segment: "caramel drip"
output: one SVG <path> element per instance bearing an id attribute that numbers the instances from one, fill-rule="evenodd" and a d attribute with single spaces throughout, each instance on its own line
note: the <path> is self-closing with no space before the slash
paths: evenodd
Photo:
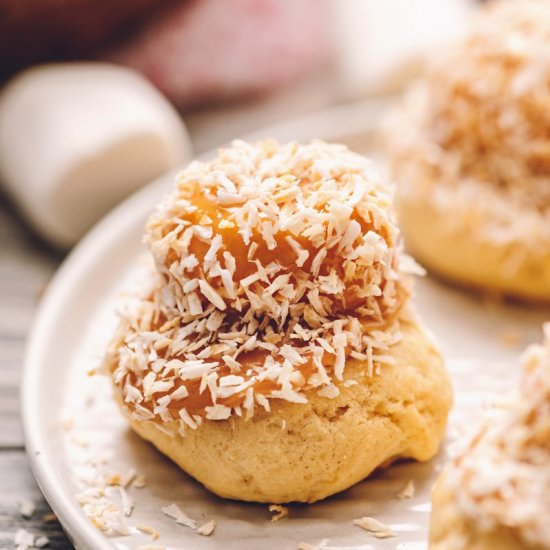
<path id="1" fill-rule="evenodd" d="M 176 377 L 173 387 L 168 392 L 155 392 L 154 396 L 157 400 L 171 393 L 183 385 L 188 390 L 188 397 L 171 401 L 168 407 L 174 418 L 178 418 L 178 411 L 184 408 L 192 415 L 204 416 L 205 408 L 214 404 L 211 394 L 207 387 L 200 393 L 201 380 L 181 380 Z M 238 372 L 233 371 L 218 358 L 213 357 L 209 360 L 222 362 L 216 369 L 219 377 L 235 374 L 243 377 L 244 381 L 250 380 L 256 373 L 253 367 L 261 367 L 269 353 L 264 350 L 255 350 L 239 356 L 241 367 Z M 273 391 L 280 389 L 277 383 L 269 380 L 256 381 L 252 386 L 255 394 L 269 395 Z M 216 403 L 232 407 L 242 406 L 245 399 L 246 389 L 228 397 L 221 397 L 217 399 Z M 317 372 L 310 353 L 304 353 L 305 362 L 296 366 L 306 382 L 312 374 Z M 134 373 L 127 373 L 131 384 L 141 389 L 141 385 Z M 152 412 L 154 406 L 149 402 L 141 404 Z M 324 366 L 332 366 L 333 360 L 324 361 Z M 120 387 L 124 386 L 126 376 L 120 383 Z M 133 410 L 133 404 L 129 403 L 128 406 Z"/>
<path id="2" fill-rule="evenodd" d="M 182 380 L 175 377 L 174 385 L 168 392 L 155 392 L 154 396 L 157 400 L 173 392 L 183 385 L 187 390 L 188 394 L 185 398 L 174 400 L 169 403 L 168 408 L 174 419 L 178 419 L 178 411 L 184 408 L 192 415 L 204 416 L 206 407 L 214 405 L 208 386 L 200 393 L 201 380 Z M 245 382 L 251 379 L 257 372 L 257 368 L 262 366 L 270 353 L 265 350 L 256 350 L 241 354 L 238 359 L 242 368 L 233 370 L 225 364 L 221 358 L 213 356 L 208 361 L 216 361 L 220 363 L 215 370 L 220 378 L 231 374 L 243 377 Z M 303 376 L 303 384 L 294 384 L 295 389 L 309 389 L 308 379 L 317 372 L 309 349 L 304 347 L 302 355 L 305 359 L 304 363 L 294 366 Z M 269 380 L 256 381 L 252 386 L 255 394 L 269 395 L 280 388 L 277 383 Z M 228 397 L 221 397 L 217 399 L 216 403 L 230 407 L 243 406 L 246 394 L 246 389 Z M 389 328 L 395 321 L 400 310 L 398 310 L 382 323 L 374 323 L 364 324 L 365 329 L 372 330 L 376 329 L 383 331 Z M 132 385 L 137 387 L 142 394 L 143 387 L 134 373 L 128 372 L 118 385 L 123 388 L 127 376 Z M 329 374 L 334 365 L 334 355 L 325 352 L 321 362 Z M 167 356 L 164 349 L 158 352 L 159 357 L 170 359 L 185 359 L 183 355 Z M 153 330 L 158 330 L 166 320 L 159 317 Z M 154 405 L 150 402 L 140 404 L 152 412 Z M 399 304 L 404 304 L 407 298 L 404 295 Z M 128 407 L 133 410 L 133 403 L 128 403 Z M 113 370 L 117 365 L 112 365 Z"/>
<path id="3" fill-rule="evenodd" d="M 195 226 L 203 224 L 205 216 L 210 219 L 213 233 L 221 235 L 223 243 L 216 255 L 217 260 L 223 265 L 223 251 L 229 251 L 235 259 L 236 269 L 233 279 L 238 282 L 256 272 L 258 268 L 254 260 L 258 260 L 261 265 L 266 266 L 273 262 L 280 264 L 286 273 L 302 275 L 309 273 L 314 259 L 321 247 L 314 247 L 309 239 L 299 235 L 294 235 L 287 231 L 279 231 L 273 236 L 277 246 L 271 250 L 257 229 L 254 229 L 250 238 L 250 244 L 246 244 L 236 227 L 220 227 L 220 222 L 231 222 L 231 208 L 222 208 L 200 192 L 199 183 L 189 193 L 189 202 L 197 209 L 179 217 Z M 364 282 L 358 276 L 334 302 L 340 302 L 337 308 L 342 314 L 353 313 L 353 310 L 362 304 L 363 298 L 357 294 Z M 319 272 L 320 276 L 327 276 L 334 268 L 340 278 L 344 280 L 344 270 L 343 261 L 334 248 L 330 249 L 322 263 Z M 199 265 L 189 272 L 190 278 L 201 276 L 201 266 L 210 245 L 194 237 L 189 246 L 189 253 L 194 254 L 199 261 Z M 304 249 L 310 254 L 300 270 L 296 264 L 296 253 L 285 237 L 291 237 Z M 375 230 L 372 219 L 367 223 L 355 210 L 350 218 L 359 223 L 363 234 Z M 180 262 L 180 254 L 171 247 L 165 259 L 165 267 L 169 268 L 174 262 Z M 391 239 L 386 227 L 381 227 L 376 230 L 392 247 Z M 178 223 L 174 222 L 163 230 L 164 236 L 175 229 Z M 223 286 L 218 278 L 209 281 L 217 290 Z M 252 243 L 257 247 L 253 257 L 248 259 Z"/>

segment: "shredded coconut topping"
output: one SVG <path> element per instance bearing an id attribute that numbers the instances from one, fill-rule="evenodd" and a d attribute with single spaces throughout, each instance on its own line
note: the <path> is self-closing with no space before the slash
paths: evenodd
<path id="1" fill-rule="evenodd" d="M 400 184 L 399 193 L 410 199 L 427 200 L 443 212 L 454 212 L 449 218 L 450 230 L 454 220 L 470 220 L 480 230 L 480 239 L 503 246 L 519 243 L 534 252 L 547 249 L 550 244 L 550 34 L 550 4 L 547 0 L 503 1 L 489 3 L 474 22 L 468 35 L 450 51 L 435 61 L 425 81 L 413 88 L 406 98 L 404 108 L 387 123 L 393 175 Z"/>
<path id="2" fill-rule="evenodd" d="M 334 382 L 344 381 L 346 361 L 354 359 L 367 362 L 369 375 L 393 359 L 387 350 L 400 339 L 398 316 L 410 293 L 413 264 L 401 251 L 401 240 L 391 211 L 392 189 L 373 170 L 369 161 L 341 146 L 315 141 L 307 145 L 266 142 L 254 145 L 238 141 L 209 163 L 194 162 L 179 175 L 175 191 L 164 200 L 148 224 L 146 240 L 155 262 L 156 272 L 151 288 L 129 305 L 105 362 L 124 401 L 135 420 L 179 421 L 181 429 L 198 427 L 203 420 L 225 420 L 233 414 L 250 418 L 258 406 L 269 412 L 271 398 L 297 403 L 307 403 L 306 391 L 316 389 L 328 399 L 340 393 Z"/>
<path id="3" fill-rule="evenodd" d="M 519 392 L 507 406 L 490 412 L 485 420 L 464 449 L 449 467 L 447 479 L 455 492 L 458 504 L 467 516 L 477 523 L 482 531 L 504 526 L 512 530 L 528 544 L 544 547 L 550 546 L 550 526 L 547 512 L 550 508 L 550 322 L 545 327 L 545 345 L 534 345 L 527 349 L 523 358 L 523 377 Z"/>

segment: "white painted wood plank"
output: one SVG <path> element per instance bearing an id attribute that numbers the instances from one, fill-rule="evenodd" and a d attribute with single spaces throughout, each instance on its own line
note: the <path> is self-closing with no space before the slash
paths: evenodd
<path id="1" fill-rule="evenodd" d="M 43 291 L 61 259 L 60 254 L 47 249 L 45 245 L 35 239 L 14 213 L 12 208 L 4 198 L 0 196 L 0 448 L 23 447 L 23 441 L 19 416 L 19 383 L 25 342 L 38 302 Z"/>

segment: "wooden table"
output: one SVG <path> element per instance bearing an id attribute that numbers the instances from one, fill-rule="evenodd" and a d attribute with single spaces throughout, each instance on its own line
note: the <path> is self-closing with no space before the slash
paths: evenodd
<path id="1" fill-rule="evenodd" d="M 48 548 L 59 549 L 73 548 L 56 520 L 47 517 L 50 511 L 37 486 L 30 471 L 24 448 L 22 429 L 19 417 L 19 383 L 25 342 L 39 298 L 52 275 L 62 259 L 62 255 L 52 250 L 30 234 L 27 228 L 21 223 L 12 206 L 5 197 L 0 196 L 0 548 L 14 548 L 14 535 L 20 527 L 37 535 L 46 535 L 50 541 Z M 36 508 L 30 519 L 23 517 L 19 510 L 21 503 L 32 502 Z"/>

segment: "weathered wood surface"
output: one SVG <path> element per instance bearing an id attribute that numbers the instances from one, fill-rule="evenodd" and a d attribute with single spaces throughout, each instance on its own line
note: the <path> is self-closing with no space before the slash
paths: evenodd
<path id="1" fill-rule="evenodd" d="M 28 465 L 28 461 L 24 449 L 12 450 L 3 448 L 0 453 L 0 548 L 11 549 L 15 547 L 14 542 L 15 533 L 20 529 L 24 529 L 36 536 L 44 536 L 48 538 L 49 542 L 47 549 L 65 550 L 73 548 L 63 531 L 60 525 L 53 517 L 35 482 Z M 24 517 L 20 510 L 21 505 L 26 502 L 33 503 L 35 509 L 30 518 Z"/>
<path id="2" fill-rule="evenodd" d="M 15 547 L 14 538 L 16 531 L 23 528 L 36 536 L 47 536 L 50 542 L 47 548 L 58 550 L 71 549 L 71 545 L 58 523 L 47 517 L 50 511 L 33 478 L 24 449 L 19 413 L 19 382 L 25 342 L 39 298 L 53 273 L 63 257 L 39 241 L 22 225 L 12 206 L 4 197 L 0 195 L 0 549 L 11 549 Z M 20 511 L 21 503 L 32 503 L 36 509 L 30 518 L 24 518 Z"/>

